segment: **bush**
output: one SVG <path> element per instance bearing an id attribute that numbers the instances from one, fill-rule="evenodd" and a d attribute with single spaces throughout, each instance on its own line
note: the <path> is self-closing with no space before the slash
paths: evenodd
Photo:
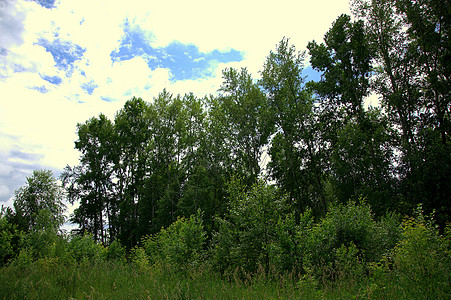
<path id="1" fill-rule="evenodd" d="M 203 225 L 200 212 L 196 215 L 192 215 L 189 219 L 183 218 L 178 219 L 166 229 L 162 229 L 156 236 L 149 236 L 143 239 L 143 246 L 152 263 L 161 262 L 180 266 L 184 266 L 187 264 L 195 264 L 201 261 L 206 239 L 206 234 Z"/>
<path id="2" fill-rule="evenodd" d="M 7 221 L 5 217 L 0 216 L 0 267 L 6 264 L 9 260 L 13 258 L 18 254 L 20 246 L 23 242 L 23 234 L 19 231 L 18 231 L 16 226 Z"/>
<path id="3" fill-rule="evenodd" d="M 78 262 L 84 260 L 89 260 L 93 262 L 97 262 L 102 261 L 106 259 L 107 251 L 102 245 L 96 243 L 93 238 L 91 234 L 86 234 L 82 236 L 73 236 L 70 241 L 68 245 L 69 250 L 73 258 Z"/>
<path id="4" fill-rule="evenodd" d="M 118 240 L 114 240 L 109 246 L 106 250 L 106 256 L 108 260 L 112 260 L 125 262 L 126 254 L 125 248 L 122 246 Z"/>
<path id="5" fill-rule="evenodd" d="M 10 263 L 14 266 L 16 266 L 20 268 L 24 268 L 27 267 L 32 264 L 33 260 L 33 253 L 30 249 L 26 248 L 22 248 L 19 253 L 18 256 Z"/>
<path id="6" fill-rule="evenodd" d="M 296 232 L 299 226 L 296 226 L 294 215 L 289 213 L 285 218 L 280 218 L 274 229 L 275 231 L 274 240 L 270 243 L 268 251 L 269 251 L 270 266 L 282 272 L 289 272 L 293 271 L 297 274 L 301 269 L 301 250 L 299 242 L 296 238 Z"/>
<path id="7" fill-rule="evenodd" d="M 141 247 L 136 247 L 131 250 L 131 253 L 132 263 L 136 265 L 140 270 L 147 270 L 150 266 L 150 261 L 148 256 L 146 253 L 145 249 Z"/>
<path id="8" fill-rule="evenodd" d="M 393 250 L 393 265 L 395 276 L 400 286 L 408 293 L 412 295 L 419 294 L 427 295 L 432 298 L 445 298 L 451 296 L 451 269 L 450 226 L 445 231 L 445 235 L 440 235 L 438 230 L 434 225 L 432 217 L 428 218 L 424 217 L 420 206 L 415 217 L 406 218 L 402 225 L 402 239 Z"/>
<path id="9" fill-rule="evenodd" d="M 346 205 L 339 205 L 331 208 L 328 214 L 317 224 L 312 226 L 307 233 L 303 232 L 299 233 L 300 236 L 304 235 L 304 260 L 305 266 L 312 270 L 314 276 L 322 277 L 335 278 L 341 273 L 341 268 L 345 268 L 346 276 L 359 276 L 362 272 L 362 264 L 380 259 L 383 251 L 380 246 L 380 242 L 384 227 L 377 224 L 373 219 L 369 205 L 364 203 L 360 204 L 351 201 Z"/>
<path id="10" fill-rule="evenodd" d="M 228 213 L 225 218 L 218 218 L 219 230 L 215 233 L 212 251 L 212 261 L 214 266 L 223 273 L 226 269 L 233 270 L 239 267 L 246 272 L 255 273 L 261 266 L 267 272 L 271 263 L 281 267 L 291 269 L 294 264 L 291 258 L 296 247 L 293 239 L 295 228 L 293 217 L 289 216 L 282 218 L 289 209 L 286 203 L 286 197 L 279 195 L 277 189 L 262 182 L 258 182 L 247 191 L 239 180 L 232 180 L 229 184 L 228 194 L 230 195 Z"/>

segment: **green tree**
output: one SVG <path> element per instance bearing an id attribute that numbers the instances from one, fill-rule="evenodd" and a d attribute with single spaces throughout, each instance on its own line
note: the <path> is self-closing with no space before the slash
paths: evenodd
<path id="1" fill-rule="evenodd" d="M 163 227 L 169 226 L 177 219 L 178 213 L 178 202 L 181 196 L 182 189 L 182 185 L 185 179 L 185 173 L 183 169 L 182 160 L 184 156 L 185 148 L 184 142 L 186 119 L 185 109 L 180 95 L 175 97 L 171 94 L 164 90 L 154 101 L 150 108 L 151 133 L 152 135 L 151 144 L 149 148 L 149 161 L 147 168 L 149 175 L 147 182 L 147 190 L 151 193 L 149 198 L 145 201 L 150 201 L 155 208 L 151 233 L 156 233 Z"/>
<path id="2" fill-rule="evenodd" d="M 396 169 L 400 180 L 399 191 L 404 199 L 402 210 L 413 209 L 419 202 L 424 202 L 426 211 L 438 210 L 439 223 L 444 224 L 449 217 L 450 213 L 448 204 L 450 191 L 449 187 L 451 155 L 448 147 L 450 106 L 449 101 L 449 25 L 449 10 L 443 8 L 440 1 L 411 1 L 379 0 L 365 1 L 353 2 L 354 14 L 365 22 L 367 35 L 374 57 L 375 72 L 373 78 L 373 89 L 382 96 L 382 107 L 389 117 L 393 128 L 397 134 L 397 142 L 393 144 L 399 157 Z"/>
<path id="3" fill-rule="evenodd" d="M 145 180 L 147 173 L 146 167 L 149 162 L 149 155 L 148 148 L 151 138 L 151 113 L 149 104 L 140 98 L 133 98 L 125 103 L 123 108 L 117 113 L 114 122 L 114 129 L 117 140 L 114 150 L 114 171 L 116 179 L 115 189 L 119 208 L 118 221 L 119 226 L 118 231 L 118 237 L 125 246 L 130 249 L 139 241 L 140 235 L 138 231 L 139 221 L 139 207 L 146 197 L 145 190 Z"/>
<path id="4" fill-rule="evenodd" d="M 84 123 L 77 124 L 78 139 L 75 143 L 75 148 L 81 152 L 80 165 L 73 167 L 67 166 L 61 176 L 63 184 L 68 193 L 68 199 L 72 204 L 78 201 L 80 205 L 74 212 L 72 222 L 79 224 L 81 234 L 88 232 L 93 234 L 95 241 L 107 242 L 107 236 L 114 239 L 117 233 L 117 225 L 115 221 L 117 217 L 117 206 L 113 192 L 113 156 L 115 145 L 114 131 L 112 122 L 104 115 L 100 114 L 98 118 L 93 117 Z M 108 224 L 108 235 L 105 231 Z"/>
<path id="5" fill-rule="evenodd" d="M 20 249 L 23 239 L 23 232 L 19 231 L 16 224 L 13 224 L 10 220 L 13 218 L 14 214 L 10 207 L 6 208 L 2 206 L 0 213 L 0 267 L 4 266 L 9 260 L 15 257 L 18 253 Z"/>
<path id="6" fill-rule="evenodd" d="M 330 181 L 333 187 L 335 197 L 342 202 L 348 201 L 351 196 L 366 196 L 378 215 L 382 215 L 390 205 L 390 198 L 394 197 L 392 193 L 392 166 L 393 152 L 389 127 L 382 114 L 376 110 L 365 110 L 364 106 L 365 100 L 371 91 L 369 77 L 371 73 L 372 52 L 365 29 L 363 20 L 352 22 L 349 15 L 341 15 L 333 24 L 331 28 L 324 37 L 325 42 L 319 45 L 313 41 L 308 44 L 313 68 L 324 73 L 320 82 L 309 82 L 310 87 L 318 95 L 320 104 L 319 117 L 323 141 L 323 145 L 327 145 L 325 151 L 330 163 Z"/>
<path id="7" fill-rule="evenodd" d="M 263 149 L 268 143 L 268 139 L 273 130 L 273 121 L 270 115 L 268 102 L 265 96 L 246 69 L 244 68 L 239 71 L 232 68 L 223 71 L 223 75 L 224 81 L 221 87 L 222 94 L 218 99 L 227 124 L 231 139 L 227 147 L 231 147 L 231 152 L 233 163 L 233 167 L 239 176 L 244 176 L 245 180 L 248 185 L 255 183 L 260 173 L 260 159 L 262 155 Z"/>
<path id="8" fill-rule="evenodd" d="M 297 215 L 307 206 L 315 206 L 317 213 L 325 213 L 326 207 L 322 167 L 322 159 L 321 150 L 316 138 L 317 134 L 315 117 L 313 113 L 314 105 L 312 95 L 304 88 L 304 80 L 301 74 L 303 67 L 304 53 L 296 52 L 294 45 L 289 45 L 289 40 L 284 38 L 278 45 L 275 53 L 271 51 L 265 63 L 260 84 L 268 95 L 270 110 L 275 119 L 276 133 L 270 151 L 271 156 L 270 171 L 272 176 L 288 194 L 290 201 L 294 206 Z"/>
<path id="9" fill-rule="evenodd" d="M 214 169 L 210 160 L 211 157 L 209 153 L 212 149 L 208 146 L 208 137 L 207 126 L 209 121 L 206 109 L 206 100 L 198 98 L 191 94 L 186 94 L 183 99 L 185 119 L 185 126 L 182 134 L 183 138 L 182 142 L 185 153 L 182 160 L 182 168 L 185 173 L 185 179 L 182 190 L 182 194 L 177 204 L 180 215 L 187 217 L 196 214 L 199 209 L 203 212 L 204 218 L 204 225 L 209 233 L 211 233 L 213 224 L 212 218 L 218 211 L 217 203 L 215 197 L 215 183 Z"/>
<path id="10" fill-rule="evenodd" d="M 48 170 L 34 170 L 32 176 L 27 177 L 27 183 L 16 191 L 13 204 L 15 211 L 14 219 L 19 228 L 27 232 L 40 230 L 57 231 L 65 220 L 64 214 L 65 206 L 63 202 L 64 196 L 63 190 L 54 177 L 52 171 Z"/>

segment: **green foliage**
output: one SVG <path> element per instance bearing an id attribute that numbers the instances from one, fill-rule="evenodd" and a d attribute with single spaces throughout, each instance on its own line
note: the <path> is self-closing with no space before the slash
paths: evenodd
<path id="1" fill-rule="evenodd" d="M 394 208 L 394 198 L 392 170 L 390 166 L 390 162 L 393 158 L 393 150 L 390 146 L 391 139 L 387 121 L 379 110 L 373 109 L 369 109 L 359 122 L 354 121 L 350 121 L 337 131 L 337 141 L 335 149 L 333 149 L 330 161 L 335 175 L 330 179 L 334 189 L 334 195 L 340 202 L 344 203 L 353 197 L 364 197 L 371 206 L 373 212 L 378 216 L 382 216 L 389 210 Z"/>
<path id="2" fill-rule="evenodd" d="M 334 249 L 334 253 L 335 259 L 334 264 L 337 271 L 336 280 L 342 280 L 342 281 L 351 279 L 355 280 L 359 280 L 365 276 L 365 265 L 361 262 L 362 258 L 359 254 L 359 250 L 352 241 L 349 246 L 341 245 L 338 249 Z"/>
<path id="3" fill-rule="evenodd" d="M 290 252 L 295 249 L 295 243 L 290 235 L 294 230 L 294 222 L 292 216 L 288 215 L 284 219 L 283 215 L 288 209 L 286 197 L 279 195 L 276 188 L 259 181 L 248 192 L 239 180 L 232 180 L 229 185 L 230 202 L 227 217 L 223 219 L 218 217 L 219 229 L 214 238 L 212 253 L 213 264 L 220 270 L 232 270 L 238 267 L 242 268 L 247 272 L 255 272 L 261 264 L 265 272 L 269 270 L 271 260 L 279 266 L 284 266 L 290 271 L 296 265 L 289 257 Z"/>
<path id="4" fill-rule="evenodd" d="M 383 257 L 380 262 L 371 264 L 370 268 L 371 290 L 371 294 L 380 298 L 393 297 L 398 294 L 397 298 L 414 299 L 448 299 L 451 294 L 451 290 L 449 284 L 451 276 L 451 250 L 449 225 L 445 230 L 444 235 L 440 234 L 432 215 L 426 216 L 422 210 L 421 206 L 418 206 L 414 217 L 406 217 L 402 223 L 401 230 L 401 238 L 394 248 L 390 249 Z"/>
<path id="5" fill-rule="evenodd" d="M 304 78 L 301 73 L 304 67 L 305 52 L 297 51 L 295 46 L 289 43 L 289 39 L 283 38 L 277 46 L 276 51 L 271 51 L 265 62 L 260 84 L 267 94 L 269 105 L 269 113 L 273 116 L 277 134 L 273 138 L 269 148 L 271 160 L 268 164 L 271 176 L 288 196 L 290 204 L 292 204 L 296 215 L 300 214 L 308 206 L 313 208 L 318 215 L 324 214 L 327 208 L 325 196 L 323 190 L 323 178 L 322 173 L 323 155 L 320 145 L 317 122 L 314 112 L 314 100 L 310 92 L 304 86 Z"/>
<path id="6" fill-rule="evenodd" d="M 148 270 L 150 266 L 150 262 L 149 257 L 146 253 L 145 249 L 141 247 L 136 247 L 131 250 L 131 252 L 132 262 L 141 270 Z"/>
<path id="7" fill-rule="evenodd" d="M 419 207 L 416 217 L 405 218 L 402 225 L 403 229 L 401 241 L 394 247 L 393 255 L 393 265 L 394 271 L 397 275 L 398 283 L 403 287 L 408 287 L 410 294 L 419 293 L 439 298 L 445 297 L 451 295 L 451 289 L 449 284 L 451 280 L 451 261 L 450 232 L 448 227 L 444 236 L 440 235 L 431 218 L 426 218 Z"/>
<path id="8" fill-rule="evenodd" d="M 15 210 L 14 221 L 22 230 L 29 231 L 57 231 L 64 222 L 64 214 L 65 206 L 62 201 L 63 197 L 63 191 L 57 182 L 50 170 L 36 170 L 31 177 L 27 177 L 27 183 L 16 192 L 14 200 L 14 206 Z"/>
<path id="9" fill-rule="evenodd" d="M 304 247 L 304 258 L 306 267 L 310 268 L 316 277 L 335 278 L 339 275 L 340 269 L 348 273 L 353 273 L 353 276 L 359 276 L 362 272 L 362 264 L 379 260 L 386 249 L 381 249 L 381 238 L 384 234 L 383 226 L 379 226 L 373 219 L 369 205 L 364 203 L 360 204 L 350 201 L 349 204 L 333 206 L 325 217 L 318 223 L 312 226 L 307 234 L 300 232 L 306 239 Z"/>
<path id="10" fill-rule="evenodd" d="M 289 214 L 284 217 L 280 217 L 274 229 L 274 239 L 268 246 L 269 266 L 280 272 L 299 272 L 302 268 L 302 254 L 299 240 L 296 237 L 296 231 L 300 229 L 296 224 L 295 219 L 293 214 Z"/>
<path id="11" fill-rule="evenodd" d="M 106 251 L 106 258 L 109 260 L 120 261 L 125 262 L 126 254 L 125 248 L 122 246 L 118 240 L 114 240 L 108 247 Z"/>
<path id="12" fill-rule="evenodd" d="M 17 228 L 14 224 L 11 224 L 3 214 L 3 210 L 0 214 L 0 267 L 6 264 L 8 261 L 16 256 L 22 243 L 23 239 L 23 235 Z"/>
<path id="13" fill-rule="evenodd" d="M 206 233 L 204 230 L 202 219 L 202 215 L 199 210 L 197 215 L 193 215 L 188 218 L 180 218 L 167 228 L 162 230 L 157 234 L 153 236 L 149 236 L 143 239 L 143 248 L 150 259 L 151 263 L 161 263 L 183 267 L 190 265 L 195 265 L 200 263 L 202 259 L 206 240 Z M 140 250 L 135 250 L 139 252 Z"/>
<path id="14" fill-rule="evenodd" d="M 33 251 L 27 248 L 22 248 L 19 252 L 17 256 L 11 263 L 11 265 L 16 266 L 23 269 L 29 267 L 32 263 L 34 260 L 34 258 Z"/>
<path id="15" fill-rule="evenodd" d="M 221 91 L 225 93 L 219 97 L 219 108 L 224 117 L 224 120 L 227 126 L 229 141 L 228 146 L 233 157 L 232 161 L 235 174 L 242 176 L 248 185 L 255 183 L 260 173 L 260 169 L 259 162 L 263 151 L 263 147 L 267 144 L 269 136 L 273 131 L 273 120 L 269 110 L 268 101 L 264 94 L 259 88 L 245 68 L 240 71 L 231 68 L 223 71 L 223 75 L 224 81 L 221 87 Z"/>
<path id="16" fill-rule="evenodd" d="M 106 259 L 108 251 L 105 247 L 100 244 L 96 243 L 92 235 L 90 234 L 86 234 L 82 236 L 77 235 L 72 237 L 69 242 L 67 246 L 73 258 L 78 262 L 85 260 L 89 260 L 95 262 L 103 261 Z"/>

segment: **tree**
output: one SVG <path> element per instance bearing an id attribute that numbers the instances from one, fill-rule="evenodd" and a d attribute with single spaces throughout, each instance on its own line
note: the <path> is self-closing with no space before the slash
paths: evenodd
<path id="1" fill-rule="evenodd" d="M 147 174 L 147 166 L 149 162 L 149 152 L 148 148 L 151 140 L 151 110 L 149 104 L 140 98 L 133 98 L 125 103 L 123 108 L 117 113 L 114 122 L 114 131 L 117 138 L 117 142 L 115 146 L 114 163 L 113 167 L 116 180 L 116 195 L 119 210 L 118 215 L 118 236 L 122 243 L 129 249 L 133 247 L 139 240 L 139 218 L 138 213 L 139 207 L 146 197 L 145 192 L 145 181 Z"/>
<path id="2" fill-rule="evenodd" d="M 408 25 L 407 34 L 411 42 L 412 52 L 415 48 L 416 59 L 416 67 L 419 78 L 419 82 L 421 86 L 420 99 L 424 101 L 426 109 L 424 112 L 427 122 L 436 130 L 440 133 L 440 142 L 444 144 L 448 143 L 451 128 L 449 120 L 451 111 L 450 100 L 450 87 L 451 65 L 449 61 L 451 57 L 450 52 L 451 48 L 449 40 L 451 16 L 450 5 L 449 1 L 444 2 L 435 0 L 396 0 L 396 6 L 404 21 Z"/>
<path id="3" fill-rule="evenodd" d="M 154 208 L 153 212 L 154 218 L 150 224 L 153 233 L 159 231 L 161 227 L 166 227 L 176 220 L 178 215 L 178 202 L 181 196 L 182 188 L 185 178 L 182 161 L 185 153 L 184 140 L 187 120 L 184 106 L 180 96 L 175 97 L 164 89 L 154 101 L 150 108 L 151 139 L 148 150 L 149 161 L 146 168 L 148 176 L 146 183 L 147 189 L 150 193 L 145 201 L 149 201 Z"/>
<path id="4" fill-rule="evenodd" d="M 270 111 L 275 118 L 276 132 L 270 151 L 271 159 L 269 166 L 271 174 L 289 196 L 290 202 L 295 206 L 297 216 L 306 206 L 314 206 L 319 214 L 324 213 L 326 209 L 326 205 L 321 166 L 322 160 L 319 146 L 316 142 L 316 136 L 315 117 L 313 113 L 314 105 L 312 96 L 304 87 L 304 80 L 301 74 L 303 66 L 304 53 L 297 53 L 295 47 L 289 44 L 289 40 L 284 38 L 277 46 L 277 52 L 271 52 L 265 63 L 260 84 L 264 89 L 269 100 Z"/>
<path id="5" fill-rule="evenodd" d="M 449 89 L 450 66 L 449 61 L 449 9 L 444 8 L 441 1 L 379 0 L 364 1 L 360 0 L 353 3 L 354 12 L 365 24 L 368 39 L 374 55 L 375 73 L 373 84 L 374 90 L 382 95 L 382 106 L 389 116 L 393 128 L 397 135 L 396 152 L 400 154 L 397 166 L 397 176 L 400 180 L 399 191 L 404 199 L 403 210 L 412 209 L 422 201 L 427 211 L 437 210 L 439 221 L 442 225 L 449 219 L 449 188 L 451 156 L 449 146 L 449 118 L 450 114 Z"/>
<path id="6" fill-rule="evenodd" d="M 350 197 L 367 197 L 376 213 L 383 214 L 389 206 L 392 195 L 392 167 L 393 152 L 389 127 L 381 112 L 376 110 L 365 110 L 364 103 L 371 90 L 369 78 L 372 71 L 372 53 L 363 21 L 352 22 L 349 15 L 341 15 L 333 24 L 331 28 L 324 37 L 325 42 L 319 45 L 314 41 L 308 44 L 312 67 L 319 71 L 323 72 L 322 79 L 318 82 L 309 83 L 310 87 L 318 95 L 320 104 L 319 117 L 323 141 L 330 165 L 329 173 L 334 195 L 339 201 L 344 202 L 348 201 Z"/>
<path id="7" fill-rule="evenodd" d="M 249 186 L 256 182 L 260 172 L 260 167 L 259 163 L 263 151 L 263 147 L 268 144 L 268 139 L 273 131 L 273 120 L 270 115 L 269 111 L 268 102 L 265 96 L 246 69 L 244 68 L 239 71 L 231 68 L 223 71 L 223 75 L 224 81 L 221 87 L 222 94 L 218 99 L 227 124 L 231 139 L 227 147 L 230 147 L 233 163 L 233 167 L 238 176 L 244 176 L 246 182 Z"/>
<path id="8" fill-rule="evenodd" d="M 93 117 L 82 124 L 77 124 L 78 139 L 75 143 L 75 148 L 81 152 L 80 165 L 73 168 L 67 166 L 61 176 L 64 187 L 67 189 L 69 201 L 73 203 L 78 200 L 80 203 L 79 207 L 74 211 L 73 222 L 79 224 L 81 234 L 88 232 L 92 233 L 96 241 L 106 242 L 107 235 L 104 229 L 108 228 L 108 235 L 111 239 L 115 239 L 117 232 L 116 216 L 118 204 L 115 201 L 113 186 L 113 156 L 115 147 L 114 143 L 115 141 L 113 125 L 111 121 L 104 115 L 100 114 L 98 118 Z"/>
<path id="9" fill-rule="evenodd" d="M 33 231 L 45 230 L 55 232 L 63 224 L 65 219 L 64 214 L 65 206 L 63 202 L 64 196 L 63 190 L 54 177 L 52 171 L 48 170 L 34 170 L 32 176 L 27 177 L 27 183 L 16 191 L 14 199 L 15 221 L 21 230 L 28 232 Z"/>

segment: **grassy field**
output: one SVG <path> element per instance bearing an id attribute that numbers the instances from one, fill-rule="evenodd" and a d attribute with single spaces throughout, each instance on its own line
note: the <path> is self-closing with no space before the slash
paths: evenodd
<path id="1" fill-rule="evenodd" d="M 449 294 L 438 294 L 408 282 L 402 282 L 399 277 L 389 273 L 357 278 L 345 278 L 334 283 L 329 281 L 320 283 L 309 277 L 300 277 L 292 274 L 272 276 L 261 272 L 251 275 L 243 273 L 238 270 L 221 276 L 205 268 L 200 268 L 174 271 L 160 266 L 142 268 L 134 264 L 107 261 L 98 263 L 84 261 L 74 264 L 59 263 L 57 259 L 41 259 L 25 266 L 11 265 L 0 269 L 0 299 L 7 299 L 437 299 L 449 299 Z M 449 291 L 449 287 L 444 286 L 441 288 Z"/>

